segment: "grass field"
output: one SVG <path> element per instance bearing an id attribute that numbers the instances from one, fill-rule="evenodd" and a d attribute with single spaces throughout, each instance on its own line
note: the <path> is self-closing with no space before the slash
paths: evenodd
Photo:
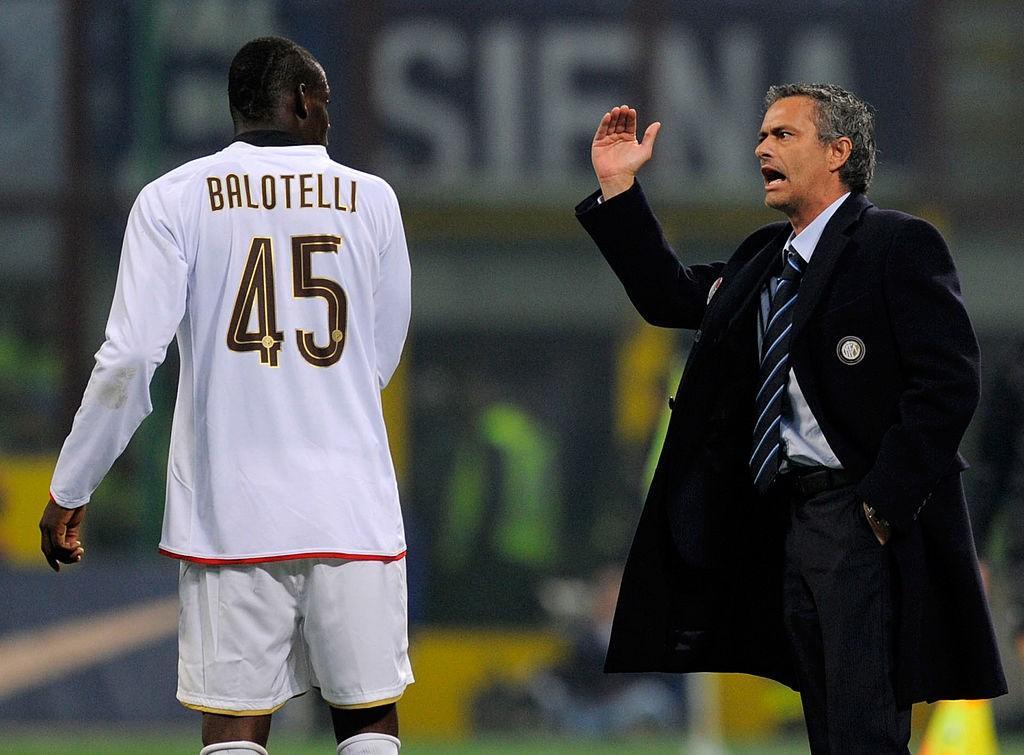
<path id="1" fill-rule="evenodd" d="M 48 738 L 38 733 L 24 731 L 0 733 L 0 753 L 15 755 L 51 755 L 55 753 L 72 752 L 76 755 L 194 755 L 200 748 L 197 735 L 180 732 L 165 736 L 149 733 L 93 733 L 78 735 L 65 731 Z M 608 742 L 585 740 L 534 739 L 525 736 L 521 739 L 476 739 L 460 743 L 417 741 L 403 742 L 402 755 L 607 755 L 627 753 L 631 755 L 684 755 L 691 750 L 678 740 L 652 739 L 633 739 Z M 805 755 L 808 747 L 803 739 L 795 738 L 783 741 L 734 743 L 725 745 L 724 755 Z M 272 738 L 270 751 L 275 755 L 326 755 L 334 752 L 333 739 L 312 739 Z M 1001 738 L 1000 755 L 1024 755 L 1024 738 Z"/>
<path id="2" fill-rule="evenodd" d="M 403 741 L 402 755 L 607 755 L 626 753 L 641 755 L 676 755 L 687 752 L 680 742 L 661 739 L 626 740 L 611 742 L 570 740 L 534 739 L 524 738 L 520 740 L 477 739 L 461 743 Z M 80 737 L 66 733 L 55 739 L 48 739 L 37 734 L 0 735 L 0 753 L 24 755 L 49 755 L 62 752 L 72 752 L 76 755 L 169 755 L 178 753 L 195 755 L 200 748 L 197 736 L 184 734 L 165 737 L 150 734 L 125 736 L 110 734 L 92 734 Z M 333 739 L 299 740 L 283 738 L 271 740 L 270 752 L 274 755 L 327 755 L 334 752 Z M 807 748 L 800 740 L 786 743 L 736 745 L 725 750 L 730 755 L 803 755 Z"/>

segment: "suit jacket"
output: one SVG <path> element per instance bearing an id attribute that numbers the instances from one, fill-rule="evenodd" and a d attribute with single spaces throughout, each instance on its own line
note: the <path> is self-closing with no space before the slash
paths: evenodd
<path id="1" fill-rule="evenodd" d="M 965 463 L 957 448 L 976 406 L 979 392 L 979 353 L 946 244 L 932 225 L 906 214 L 877 208 L 856 192 L 839 207 L 825 228 L 802 279 L 794 314 L 790 361 L 809 406 L 844 468 L 859 480 L 855 492 L 894 528 L 886 547 L 892 566 L 896 619 L 895 691 L 901 706 L 920 700 L 992 697 L 1006 692 L 960 480 Z M 643 318 L 655 325 L 696 329 L 695 341 L 676 395 L 666 439 L 627 562 L 606 663 L 606 671 L 711 671 L 752 673 L 798 688 L 782 623 L 781 596 L 785 510 L 777 501 L 755 495 L 747 461 L 751 450 L 758 359 L 756 313 L 759 294 L 792 228 L 786 221 L 763 226 L 745 239 L 726 263 L 683 265 L 667 243 L 638 183 L 628 191 L 599 205 L 596 193 L 576 207 L 577 217 L 595 241 Z M 863 343 L 859 361 L 842 357 L 839 348 L 853 336 Z"/>

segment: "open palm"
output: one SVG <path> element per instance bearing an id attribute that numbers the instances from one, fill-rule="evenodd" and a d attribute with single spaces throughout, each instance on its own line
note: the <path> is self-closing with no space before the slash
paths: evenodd
<path id="1" fill-rule="evenodd" d="M 605 199 L 627 190 L 633 184 L 635 173 L 651 158 L 656 137 L 661 126 L 660 122 L 653 123 L 646 129 L 642 143 L 637 140 L 637 111 L 624 105 L 614 108 L 603 116 L 593 139 L 591 153 L 593 166 Z"/>

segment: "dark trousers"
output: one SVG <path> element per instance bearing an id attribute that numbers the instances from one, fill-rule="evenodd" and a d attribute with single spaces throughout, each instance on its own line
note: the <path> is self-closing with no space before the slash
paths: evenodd
<path id="1" fill-rule="evenodd" d="M 812 753 L 833 755 L 909 753 L 910 709 L 897 709 L 892 682 L 893 618 L 889 555 L 876 538 L 851 487 L 823 492 L 807 499 L 793 494 L 786 496 L 791 510 L 785 549 L 784 599 L 785 623 L 800 682 L 802 703 Z"/>

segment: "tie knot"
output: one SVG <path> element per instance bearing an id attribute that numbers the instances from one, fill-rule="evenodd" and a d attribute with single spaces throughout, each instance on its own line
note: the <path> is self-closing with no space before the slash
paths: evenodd
<path id="1" fill-rule="evenodd" d="M 782 272 L 780 278 L 787 280 L 796 280 L 800 278 L 803 273 L 806 266 L 805 260 L 793 249 L 789 248 L 786 254 Z"/>

